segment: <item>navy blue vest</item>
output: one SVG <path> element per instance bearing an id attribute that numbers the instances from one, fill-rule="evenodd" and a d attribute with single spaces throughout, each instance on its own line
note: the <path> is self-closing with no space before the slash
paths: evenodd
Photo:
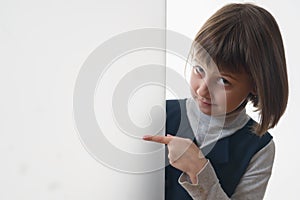
<path id="1" fill-rule="evenodd" d="M 246 125 L 231 136 L 220 139 L 212 146 L 208 146 L 202 149 L 201 149 L 204 154 L 210 161 L 220 182 L 220 184 L 226 194 L 231 197 L 234 192 L 250 161 L 253 155 L 269 143 L 272 137 L 268 132 L 261 137 L 254 134 L 251 130 L 252 125 L 255 123 L 251 118 Z M 186 100 L 167 100 L 166 109 L 167 116 L 166 125 L 166 133 L 182 137 L 189 138 L 196 143 L 194 136 L 186 115 Z M 182 172 L 168 164 L 166 165 L 165 172 L 165 200 L 193 200 L 178 182 L 178 179 Z M 168 153 L 166 151 L 166 159 Z M 167 159 L 165 163 L 168 163 Z"/>

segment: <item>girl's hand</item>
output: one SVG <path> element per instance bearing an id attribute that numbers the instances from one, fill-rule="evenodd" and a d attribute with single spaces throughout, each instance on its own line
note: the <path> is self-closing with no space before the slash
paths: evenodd
<path id="1" fill-rule="evenodd" d="M 203 168 L 207 161 L 205 157 L 203 155 L 200 149 L 189 139 L 173 136 L 172 135 L 162 136 L 154 135 L 156 136 L 147 135 L 143 137 L 144 140 L 151 141 L 167 145 L 169 152 L 168 156 L 170 164 L 174 167 L 188 174 L 190 178 L 192 183 L 195 184 L 197 183 L 197 175 L 199 171 Z"/>

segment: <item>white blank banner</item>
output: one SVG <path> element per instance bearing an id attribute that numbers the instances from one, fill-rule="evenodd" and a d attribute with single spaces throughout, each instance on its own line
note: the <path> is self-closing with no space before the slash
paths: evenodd
<path id="1" fill-rule="evenodd" d="M 144 66 L 159 67 L 160 71 L 150 71 L 157 82 L 164 82 L 165 53 L 151 48 L 152 43 L 134 47 L 130 45 L 139 39 L 118 44 L 112 38 L 124 35 L 129 31 L 153 27 L 165 29 L 165 1 L 157 0 L 136 0 L 84 1 L 80 0 L 50 1 L 27 0 L 29 1 L 5 0 L 0 2 L 0 17 L 1 85 L 1 115 L 0 154 L 1 158 L 0 175 L 0 199 L 15 200 L 19 199 L 42 200 L 80 200 L 84 199 L 93 200 L 106 199 L 115 200 L 124 199 L 141 200 L 163 199 L 164 191 L 164 171 L 161 166 L 164 162 L 163 146 L 155 145 L 141 140 L 143 131 L 129 132 L 122 126 L 122 118 L 131 122 L 135 130 L 149 130 L 148 134 L 162 134 L 163 130 L 156 131 L 155 127 L 163 128 L 164 121 L 154 125 L 156 115 L 163 117 L 164 103 L 164 87 L 144 83 L 133 88 L 129 93 L 129 99 L 119 99 L 113 108 L 112 96 L 116 87 L 123 88 L 118 83 L 127 78 L 129 73 Z M 90 116 L 82 116 L 76 119 L 77 105 L 93 109 L 94 125 L 102 130 L 102 138 L 95 128 L 85 132 L 79 126 L 85 126 Z M 90 80 L 82 79 L 87 82 L 93 80 L 95 84 L 85 90 L 79 90 L 87 86 L 78 82 L 80 75 L 85 74 L 83 67 L 91 67 L 90 63 L 97 67 L 91 70 Z M 165 44 L 164 33 L 153 38 L 143 38 L 139 41 L 156 41 L 154 47 Z M 115 56 L 101 74 L 98 69 L 104 69 L 102 62 L 109 55 Z M 104 44 L 113 45 L 108 51 L 98 56 Z M 91 133 L 96 133 L 102 140 L 91 141 Z M 120 112 L 115 108 L 120 104 L 128 106 Z M 145 74 L 148 70 L 143 70 L 130 75 Z M 75 104 L 82 100 L 87 100 L 87 105 Z M 117 114 L 117 122 L 113 112 L 121 114 L 121 118 Z M 121 52 L 126 51 L 121 55 L 117 55 L 113 52 Z M 116 151 L 112 153 L 105 144 Z M 75 93 L 83 98 L 76 99 Z M 87 91 L 93 91 L 85 97 Z M 136 75 L 131 81 L 137 80 Z"/>

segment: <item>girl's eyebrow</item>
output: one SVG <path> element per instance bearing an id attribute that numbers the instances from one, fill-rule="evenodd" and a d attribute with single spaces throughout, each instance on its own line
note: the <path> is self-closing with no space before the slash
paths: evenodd
<path id="1" fill-rule="evenodd" d="M 229 73 L 224 72 L 226 73 L 223 72 L 220 72 L 221 75 L 224 76 L 228 77 L 236 81 L 239 81 L 239 79 L 237 78 L 238 77 L 233 74 Z"/>

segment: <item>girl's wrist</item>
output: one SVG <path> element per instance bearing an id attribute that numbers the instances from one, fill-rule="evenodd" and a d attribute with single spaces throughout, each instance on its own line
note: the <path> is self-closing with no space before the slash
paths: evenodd
<path id="1" fill-rule="evenodd" d="M 191 181 L 193 184 L 197 184 L 197 176 L 198 174 L 203 168 L 206 164 L 207 162 L 207 160 L 204 156 L 203 158 L 199 158 L 196 163 L 191 164 L 190 168 L 189 166 L 189 170 L 190 171 L 186 172 L 188 176 L 189 176 Z"/>

